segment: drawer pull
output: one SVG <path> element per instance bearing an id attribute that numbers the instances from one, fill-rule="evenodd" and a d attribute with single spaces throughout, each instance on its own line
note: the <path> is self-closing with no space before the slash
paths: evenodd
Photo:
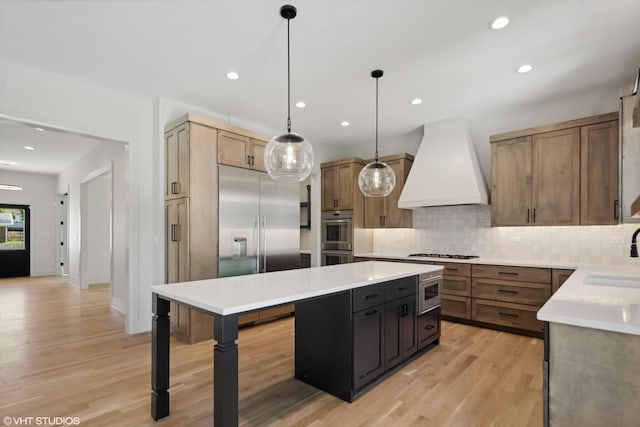
<path id="1" fill-rule="evenodd" d="M 505 272 L 501 271 L 497 273 L 500 275 L 505 275 L 514 276 L 518 276 L 518 273 L 516 272 Z"/>
<path id="2" fill-rule="evenodd" d="M 425 330 L 429 330 L 434 328 L 436 326 L 432 325 L 428 325 L 424 327 Z"/>
<path id="3" fill-rule="evenodd" d="M 405 286 L 400 286 L 402 287 L 398 287 L 398 291 L 402 291 L 407 289 L 407 287 Z"/>
<path id="4" fill-rule="evenodd" d="M 515 318 L 519 318 L 519 315 L 515 314 L 501 312 L 497 313 L 502 316 L 510 317 Z"/>
<path id="5" fill-rule="evenodd" d="M 503 289 L 499 289 L 498 292 L 502 293 L 517 294 L 519 293 L 519 291 Z"/>
<path id="6" fill-rule="evenodd" d="M 370 299 L 375 298 L 379 296 L 379 294 L 375 293 L 374 294 L 370 294 L 365 296 L 365 299 Z"/>
<path id="7" fill-rule="evenodd" d="M 367 316 L 374 315 L 372 314 L 378 313 L 378 310 L 376 309 L 368 311 L 364 314 Z"/>
<path id="8" fill-rule="evenodd" d="M 446 267 L 446 270 L 451 271 L 458 271 L 458 268 Z"/>

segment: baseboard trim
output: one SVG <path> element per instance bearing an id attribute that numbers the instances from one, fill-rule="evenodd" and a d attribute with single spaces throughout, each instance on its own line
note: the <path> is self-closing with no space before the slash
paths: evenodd
<path id="1" fill-rule="evenodd" d="M 116 297 L 112 297 L 111 300 L 110 307 L 114 310 L 122 314 L 123 315 L 125 315 L 126 311 L 126 303 L 122 300 Z"/>

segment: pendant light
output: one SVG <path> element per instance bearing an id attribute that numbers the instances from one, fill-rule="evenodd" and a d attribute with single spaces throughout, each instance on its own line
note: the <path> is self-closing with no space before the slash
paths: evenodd
<path id="1" fill-rule="evenodd" d="M 378 80 L 383 74 L 383 70 L 373 70 L 371 76 L 376 79 L 376 112 L 375 161 L 368 164 L 361 170 L 358 179 L 358 184 L 361 191 L 366 197 L 382 197 L 387 196 L 394 190 L 396 179 L 393 169 L 383 162 L 378 162 Z"/>
<path id="2" fill-rule="evenodd" d="M 271 178 L 277 181 L 290 182 L 300 182 L 305 180 L 309 176 L 314 165 L 314 158 L 312 146 L 304 137 L 291 131 L 290 86 L 290 47 L 289 26 L 290 20 L 296 17 L 297 9 L 291 5 L 283 5 L 280 10 L 280 15 L 287 20 L 287 60 L 288 68 L 287 72 L 288 102 L 287 133 L 273 137 L 267 144 L 264 154 L 265 169 Z"/>

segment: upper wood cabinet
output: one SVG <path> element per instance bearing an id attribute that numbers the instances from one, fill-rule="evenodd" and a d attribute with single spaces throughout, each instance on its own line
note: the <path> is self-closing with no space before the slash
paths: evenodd
<path id="1" fill-rule="evenodd" d="M 531 190 L 532 198 L 530 214 L 530 223 L 534 225 L 570 225 L 579 223 L 580 215 L 580 128 L 573 128 L 564 130 L 534 135 L 532 139 L 532 150 Z"/>
<path id="2" fill-rule="evenodd" d="M 184 123 L 183 125 L 176 127 L 165 133 L 165 199 L 170 199 L 184 197 L 189 194 L 189 123 Z"/>
<path id="3" fill-rule="evenodd" d="M 218 135 L 218 163 L 243 168 L 265 171 L 264 162 L 264 150 L 267 143 L 263 141 L 230 132 L 220 131 Z"/>
<path id="4" fill-rule="evenodd" d="M 356 158 L 351 158 L 321 164 L 321 176 L 322 210 L 351 210 L 363 204 L 363 196 L 358 187 L 357 180 L 359 173 L 363 166 L 363 160 Z"/>
<path id="5" fill-rule="evenodd" d="M 491 210 L 492 226 L 561 225 L 579 225 L 616 224 L 618 216 L 618 159 L 617 112 L 562 123 L 492 136 L 492 177 Z"/>
<path id="6" fill-rule="evenodd" d="M 414 157 L 406 153 L 404 154 L 392 155 L 379 158 L 379 161 L 384 162 L 392 168 L 396 176 L 396 184 L 391 194 L 385 197 L 364 197 L 365 211 L 364 224 L 365 228 L 408 228 L 412 227 L 412 211 L 409 209 L 402 209 L 398 207 L 398 201 L 401 194 L 413 161 Z"/>
<path id="7" fill-rule="evenodd" d="M 581 224 L 586 225 L 609 224 L 617 224 L 619 215 L 618 196 L 618 121 L 611 121 L 582 127 L 581 134 Z"/>
<path id="8" fill-rule="evenodd" d="M 512 226 L 529 225 L 530 219 L 531 195 L 531 137 L 521 137 L 494 143 L 492 145 L 492 177 L 491 200 L 491 217 L 493 226 Z"/>

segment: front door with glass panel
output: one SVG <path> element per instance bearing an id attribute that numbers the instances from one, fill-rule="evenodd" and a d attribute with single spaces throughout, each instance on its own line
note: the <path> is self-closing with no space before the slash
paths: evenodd
<path id="1" fill-rule="evenodd" d="M 30 248 L 29 244 L 30 226 L 30 211 L 29 206 L 23 205 L 14 205 L 0 204 L 0 278 L 15 277 L 25 277 L 30 276 Z"/>

